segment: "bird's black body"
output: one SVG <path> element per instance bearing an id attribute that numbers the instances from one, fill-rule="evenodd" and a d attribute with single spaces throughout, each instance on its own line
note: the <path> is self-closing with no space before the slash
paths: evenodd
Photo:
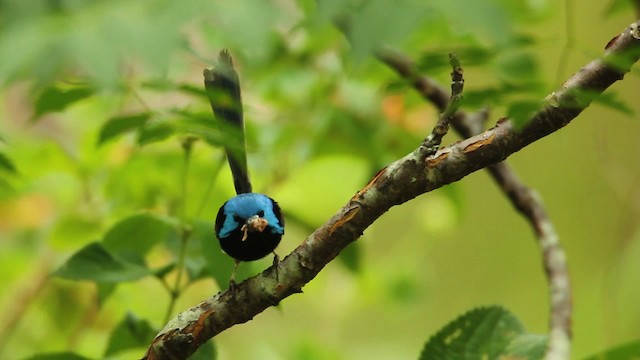
<path id="1" fill-rule="evenodd" d="M 241 97 L 238 75 L 233 67 L 232 61 L 227 51 L 223 49 L 220 53 L 218 63 L 213 69 L 205 69 L 204 73 L 206 90 L 215 116 L 226 124 L 239 131 L 241 138 L 241 147 L 235 147 L 225 144 L 225 150 L 232 174 L 237 195 L 225 202 L 218 212 L 215 224 L 215 231 L 221 247 L 226 253 L 235 259 L 236 263 L 231 279 L 232 285 L 236 269 L 240 261 L 253 261 L 264 257 L 271 253 L 274 253 L 274 265 L 279 261 L 275 251 L 284 233 L 284 219 L 279 205 L 271 198 L 263 194 L 253 193 L 247 167 Z"/>
<path id="2" fill-rule="evenodd" d="M 282 237 L 281 233 L 266 230 L 261 232 L 255 232 L 251 234 L 243 241 L 245 234 L 239 227 L 235 227 L 225 238 L 218 235 L 221 248 L 229 255 L 235 259 L 242 261 L 251 261 L 260 259 L 272 253 L 279 243 Z M 220 234 L 227 216 L 225 213 L 226 202 L 219 210 L 216 218 L 215 227 L 216 234 Z M 284 226 L 284 219 L 282 216 L 280 208 L 276 202 L 272 199 L 268 198 L 273 208 L 274 213 L 283 228 Z M 248 219 L 238 218 L 237 223 L 245 223 Z"/>

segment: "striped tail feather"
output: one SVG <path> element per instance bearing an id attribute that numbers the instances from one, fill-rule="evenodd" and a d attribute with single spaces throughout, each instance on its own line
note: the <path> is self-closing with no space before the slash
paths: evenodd
<path id="1" fill-rule="evenodd" d="M 240 147 L 234 146 L 228 144 L 224 146 L 226 154 L 232 174 L 234 182 L 234 186 L 237 194 L 248 193 L 252 192 L 252 187 L 248 172 L 241 93 L 238 74 L 233 67 L 232 59 L 227 50 L 225 48 L 220 52 L 217 64 L 211 69 L 204 69 L 204 83 L 207 91 L 211 106 L 216 118 L 237 129 L 241 137 Z"/>

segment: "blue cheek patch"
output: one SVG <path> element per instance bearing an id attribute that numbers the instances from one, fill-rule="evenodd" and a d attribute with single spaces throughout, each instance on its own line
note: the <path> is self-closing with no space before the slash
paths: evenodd
<path id="1" fill-rule="evenodd" d="M 218 235 L 222 238 L 229 236 L 232 232 L 242 227 L 242 225 L 235 218 L 247 219 L 257 214 L 262 211 L 265 215 L 261 216 L 268 222 L 268 229 L 275 234 L 284 234 L 284 229 L 274 212 L 272 200 L 265 195 L 256 193 L 245 193 L 236 196 L 225 203 L 224 208 L 225 219 Z"/>

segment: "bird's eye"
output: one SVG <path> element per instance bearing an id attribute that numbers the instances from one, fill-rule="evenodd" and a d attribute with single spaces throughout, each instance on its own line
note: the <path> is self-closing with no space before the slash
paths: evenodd
<path id="1" fill-rule="evenodd" d="M 261 210 L 257 212 L 257 215 L 260 217 L 264 217 L 264 210 Z"/>

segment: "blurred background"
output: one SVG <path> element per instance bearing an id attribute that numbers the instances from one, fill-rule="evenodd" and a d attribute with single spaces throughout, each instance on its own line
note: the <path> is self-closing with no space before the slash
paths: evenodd
<path id="1" fill-rule="evenodd" d="M 0 358 L 21 360 L 41 353 L 70 352 L 87 358 L 140 359 L 145 346 L 118 343 L 126 324 L 134 324 L 151 337 L 174 315 L 225 288 L 234 263 L 220 251 L 212 229 L 217 210 L 234 192 L 220 145 L 229 137 L 214 122 L 202 90 L 202 68 L 212 66 L 219 50 L 228 47 L 240 74 L 247 130 L 250 169 L 256 190 L 277 199 L 286 214 L 287 232 L 277 251 L 284 257 L 334 213 L 381 168 L 415 148 L 437 120 L 437 110 L 370 54 L 382 42 L 408 54 L 423 73 L 449 87 L 448 52 L 456 52 L 465 70 L 465 112 L 489 107 L 490 123 L 544 97 L 585 64 L 603 53 L 604 45 L 636 18 L 630 1 L 483 0 L 468 2 L 286 0 L 203 1 L 54 0 L 33 2 L 0 0 L 0 295 Z M 430 336 L 461 313 L 479 306 L 499 304 L 513 312 L 531 333 L 547 332 L 548 292 L 534 233 L 483 171 L 455 183 L 391 209 L 297 295 L 213 339 L 219 359 L 415 359 Z M 579 359 L 640 337 L 640 150 L 637 145 L 640 133 L 639 65 L 567 127 L 508 158 L 521 178 L 541 194 L 567 254 L 574 294 L 573 358 Z M 111 276 L 79 254 L 93 245 L 103 243 Z M 271 264 L 271 258 L 241 265 L 241 277 L 253 276 Z M 332 25 L 332 19 L 347 14 L 352 22 L 348 38 Z M 109 251 L 129 246 L 143 258 L 130 259 Z M 180 245 L 185 225 L 194 229 L 182 258 Z M 184 142 L 191 144 L 190 156 L 185 156 Z M 458 140 L 450 133 L 443 144 Z M 180 294 L 172 303 L 171 290 Z"/>

